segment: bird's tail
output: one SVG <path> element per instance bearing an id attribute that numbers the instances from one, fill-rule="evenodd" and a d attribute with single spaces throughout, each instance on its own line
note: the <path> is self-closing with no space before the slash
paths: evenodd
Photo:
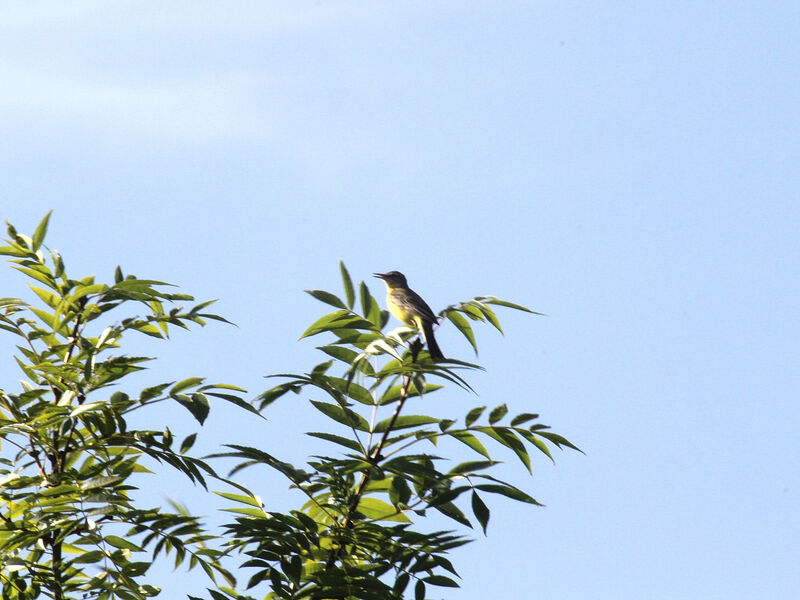
<path id="1" fill-rule="evenodd" d="M 432 323 L 426 321 L 422 323 L 422 327 L 425 340 L 428 347 L 429 354 L 434 361 L 439 360 L 443 360 L 446 358 L 442 353 L 434 336 Z"/>

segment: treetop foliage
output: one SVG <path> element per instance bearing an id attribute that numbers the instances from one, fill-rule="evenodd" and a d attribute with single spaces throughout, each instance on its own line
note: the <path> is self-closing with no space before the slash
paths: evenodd
<path id="1" fill-rule="evenodd" d="M 512 455 L 529 473 L 534 452 L 553 460 L 552 447 L 578 449 L 528 412 L 511 416 L 506 405 L 472 407 L 462 415 L 432 416 L 433 403 L 420 401 L 454 386 L 470 394 L 468 374 L 481 366 L 456 359 L 433 361 L 413 328 L 404 326 L 387 331 L 388 316 L 363 281 L 356 285 L 342 262 L 342 296 L 319 289 L 307 293 L 335 310 L 318 318 L 300 337 L 325 339 L 319 349 L 326 358 L 306 373 L 270 375 L 280 381 L 251 400 L 244 399 L 245 390 L 231 384 L 207 384 L 201 376 L 150 385 L 133 397 L 113 388 L 152 358 L 122 354 L 122 340 L 129 332 L 166 339 L 171 326 L 185 328 L 224 318 L 206 311 L 213 301 L 196 303 L 190 295 L 171 293 L 167 283 L 125 275 L 118 267 L 111 283 L 96 283 L 95 278 L 70 279 L 61 256 L 44 246 L 49 213 L 30 237 L 19 233 L 9 223 L 7 244 L 0 251 L 28 279 L 40 303 L 35 306 L 17 298 L 0 298 L 0 328 L 18 338 L 15 360 L 24 377 L 19 393 L 0 389 L 0 573 L 4 598 L 16 600 L 40 598 L 141 599 L 160 593 L 147 574 L 153 560 L 169 554 L 175 566 L 199 567 L 209 576 L 209 598 L 251 600 L 259 589 L 264 599 L 424 599 L 430 586 L 458 587 L 451 551 L 469 541 L 462 532 L 477 523 L 485 534 L 491 517 L 487 497 L 498 495 L 531 505 L 540 504 L 516 484 L 493 476 L 496 448 Z M 179 402 L 202 426 L 214 401 L 228 402 L 251 414 L 260 415 L 289 392 L 302 393 L 330 422 L 329 429 L 306 434 L 329 443 L 331 451 L 297 467 L 281 459 L 274 450 L 240 445 L 235 438 L 210 457 L 191 456 L 196 433 L 177 443 L 167 428 L 131 430 L 126 423 L 132 411 L 143 411 L 155 423 L 160 402 Z M 131 477 L 150 470 L 141 462 L 146 456 L 200 484 L 199 494 L 213 482 L 231 520 L 215 533 L 175 502 L 171 511 L 139 505 Z M 478 353 L 474 326 L 486 322 L 502 333 L 496 308 L 534 311 L 492 296 L 481 296 L 443 308 L 438 318 L 454 325 Z M 236 478 L 242 470 L 265 466 L 304 496 L 303 504 L 288 513 L 274 511 Z M 453 439 L 472 456 L 452 466 L 439 443 Z M 424 527 L 430 510 L 451 520 L 455 529 L 430 531 Z M 230 472 L 221 476 L 211 465 L 219 457 L 236 460 Z"/>

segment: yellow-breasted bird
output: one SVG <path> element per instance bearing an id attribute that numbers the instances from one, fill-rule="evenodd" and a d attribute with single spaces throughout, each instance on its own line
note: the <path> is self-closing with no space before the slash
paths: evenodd
<path id="1" fill-rule="evenodd" d="M 445 358 L 436 342 L 433 331 L 433 327 L 437 322 L 437 318 L 425 301 L 415 292 L 408 287 L 406 277 L 398 271 L 392 271 L 385 273 L 375 273 L 374 275 L 384 281 L 387 287 L 387 295 L 386 300 L 389 311 L 399 320 L 408 325 L 414 326 L 422 332 L 431 358 L 435 360 L 440 360 Z"/>

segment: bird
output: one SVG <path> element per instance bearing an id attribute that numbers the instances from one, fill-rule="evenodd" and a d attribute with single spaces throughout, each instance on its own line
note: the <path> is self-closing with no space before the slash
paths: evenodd
<path id="1" fill-rule="evenodd" d="M 420 330 L 428 347 L 429 354 L 434 361 L 445 359 L 434 337 L 433 327 L 438 321 L 436 316 L 426 302 L 415 292 L 409 288 L 406 277 L 398 271 L 390 271 L 386 273 L 374 273 L 375 277 L 382 279 L 387 287 L 387 306 L 392 315 L 405 324 L 413 326 Z"/>

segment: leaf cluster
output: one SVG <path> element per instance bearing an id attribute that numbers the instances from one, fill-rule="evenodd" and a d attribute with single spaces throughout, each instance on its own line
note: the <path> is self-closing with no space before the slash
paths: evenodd
<path id="1" fill-rule="evenodd" d="M 435 400 L 452 390 L 472 394 L 467 376 L 481 366 L 454 358 L 433 361 L 413 327 L 387 328 L 389 317 L 363 281 L 356 286 L 343 263 L 339 264 L 344 294 L 312 289 L 307 293 L 335 310 L 318 318 L 300 337 L 326 340 L 318 348 L 326 358 L 306 373 L 271 375 L 279 381 L 250 402 L 242 399 L 242 388 L 193 377 L 151 385 L 133 394 L 118 389 L 123 379 L 144 369 L 150 357 L 125 355 L 121 349 L 126 334 L 140 334 L 165 340 L 173 330 L 225 319 L 207 311 L 212 302 L 198 302 L 164 282 L 125 275 L 118 266 L 111 283 L 69 278 L 61 254 L 44 246 L 50 214 L 27 237 L 8 224 L 8 238 L 0 251 L 29 281 L 38 303 L 0 297 L 0 328 L 17 339 L 15 361 L 23 376 L 19 392 L 0 389 L 0 577 L 3 597 L 12 600 L 54 599 L 137 600 L 156 596 L 161 590 L 146 578 L 153 560 L 167 556 L 176 566 L 198 567 L 211 579 L 210 598 L 253 600 L 248 594 L 265 588 L 264 599 L 423 600 L 432 587 L 457 587 L 459 577 L 450 552 L 472 540 L 465 533 L 477 524 L 485 535 L 490 521 L 490 497 L 499 496 L 534 506 L 540 503 L 520 487 L 495 475 L 501 452 L 519 462 L 529 474 L 535 454 L 553 460 L 553 448 L 578 448 L 528 413 L 511 416 L 505 403 L 476 407 L 458 415 L 434 415 Z M 300 468 L 266 450 L 232 442 L 208 458 L 193 457 L 194 432 L 178 442 L 167 427 L 136 429 L 128 426 L 133 411 L 149 411 L 163 402 L 178 402 L 202 426 L 214 401 L 224 401 L 257 416 L 289 393 L 309 395 L 310 407 L 328 419 L 329 427 L 305 434 L 328 445 L 329 451 L 312 457 Z M 182 506 L 144 507 L 136 499 L 136 476 L 166 465 L 206 489 L 211 480 L 229 486 L 216 493 L 226 501 L 229 521 L 216 536 Z M 474 324 L 487 323 L 502 333 L 497 307 L 541 314 L 493 296 L 480 296 L 444 308 L 438 315 L 443 325 L 453 324 L 478 354 Z M 236 481 L 241 470 L 264 466 L 283 477 L 302 496 L 302 503 L 288 513 L 268 509 L 258 494 Z M 248 575 L 243 593 L 222 562 L 235 559 Z M 225 478 L 215 472 L 212 461 L 222 457 L 236 461 Z M 452 529 L 427 526 L 432 514 L 441 515 Z"/>
<path id="2" fill-rule="evenodd" d="M 95 278 L 69 279 L 61 254 L 43 246 L 50 214 L 46 215 L 31 237 L 19 233 L 9 223 L 7 244 L 0 248 L 15 268 L 34 282 L 29 286 L 41 303 L 39 307 L 17 298 L 0 298 L 0 328 L 17 338 L 15 361 L 23 375 L 20 393 L 0 389 L 0 579 L 4 598 L 17 599 L 82 597 L 136 599 L 156 596 L 159 588 L 141 581 L 152 563 L 146 556 L 173 552 L 176 566 L 185 561 L 233 581 L 218 562 L 221 551 L 208 548 L 200 521 L 184 511 L 164 511 L 157 507 L 144 509 L 134 503 L 133 475 L 148 472 L 144 457 L 172 467 L 205 487 L 207 477 L 216 475 L 207 463 L 186 454 L 194 442 L 194 434 L 175 445 L 170 429 L 134 430 L 127 427 L 131 413 L 168 400 L 183 404 L 201 424 L 208 413 L 211 398 L 219 398 L 253 410 L 237 395 L 244 390 L 225 384 L 207 384 L 199 377 L 147 387 L 135 397 L 110 389 L 127 376 L 142 370 L 150 358 L 119 353 L 122 337 L 131 332 L 166 339 L 172 326 L 183 328 L 223 318 L 205 311 L 210 301 L 183 308 L 179 303 L 194 300 L 191 296 L 169 292 L 169 283 L 126 276 L 117 268 L 113 283 L 96 283 Z"/>
<path id="3" fill-rule="evenodd" d="M 408 413 L 405 408 L 452 383 L 467 391 L 471 390 L 463 374 L 480 366 L 451 358 L 434 362 L 409 327 L 385 332 L 388 318 L 363 281 L 358 285 L 359 307 L 350 274 L 342 263 L 343 298 L 322 289 L 307 292 L 314 298 L 337 309 L 317 319 L 300 337 L 327 335 L 329 339 L 319 349 L 329 358 L 307 373 L 275 375 L 283 380 L 255 399 L 261 410 L 290 392 L 311 394 L 310 404 L 332 422 L 329 431 L 309 431 L 307 435 L 331 443 L 331 454 L 315 456 L 301 469 L 261 449 L 232 444 L 220 455 L 239 460 L 230 474 L 258 465 L 276 470 L 306 497 L 302 508 L 285 514 L 266 510 L 258 496 L 242 487 L 237 494 L 221 494 L 233 502 L 234 521 L 227 525 L 228 545 L 249 557 L 240 566 L 254 570 L 247 588 L 266 582 L 271 590 L 267 598 L 296 599 L 307 598 L 380 599 L 424 598 L 428 586 L 456 587 L 458 575 L 447 555 L 470 540 L 456 531 L 425 531 L 421 526 L 430 510 L 443 515 L 459 526 L 473 527 L 473 517 L 485 534 L 491 514 L 484 498 L 496 494 L 531 505 L 540 504 L 522 489 L 490 474 L 499 461 L 489 452 L 493 444 L 509 451 L 531 472 L 531 448 L 553 460 L 551 446 L 576 448 L 537 420 L 539 415 L 526 413 L 509 418 L 505 403 L 488 410 L 482 406 L 470 410 L 462 417 L 448 418 Z M 489 323 L 503 332 L 491 304 L 532 312 L 522 306 L 485 296 L 445 308 L 440 314 L 456 325 L 477 351 L 474 333 L 466 320 Z M 443 440 L 456 440 L 474 456 L 447 469 L 447 457 L 434 451 Z M 228 590 L 225 597 L 245 599 Z"/>

